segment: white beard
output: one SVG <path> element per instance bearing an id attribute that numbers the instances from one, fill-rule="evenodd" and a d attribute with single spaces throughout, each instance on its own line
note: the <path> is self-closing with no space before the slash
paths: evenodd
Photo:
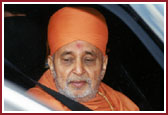
<path id="1" fill-rule="evenodd" d="M 100 81 L 96 84 L 96 87 L 94 88 L 91 87 L 92 80 L 88 77 L 87 78 L 85 77 L 74 77 L 68 78 L 66 82 L 65 87 L 63 90 L 61 87 L 55 71 L 54 71 L 52 72 L 55 79 L 56 87 L 58 89 L 59 93 L 60 93 L 66 96 L 67 97 L 71 98 L 71 99 L 76 101 L 81 100 L 82 100 L 82 102 L 88 101 L 89 100 L 95 97 L 97 92 L 98 92 L 99 84 L 100 86 L 101 79 L 97 79 Z M 87 89 L 85 89 L 85 90 L 81 95 L 80 93 L 75 95 L 70 89 L 70 87 L 68 85 L 69 82 L 74 80 L 84 80 L 86 81 L 88 85 Z"/>

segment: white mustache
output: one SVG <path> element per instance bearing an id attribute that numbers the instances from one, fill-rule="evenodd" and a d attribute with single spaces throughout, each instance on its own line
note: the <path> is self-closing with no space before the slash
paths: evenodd
<path id="1" fill-rule="evenodd" d="M 89 77 L 83 76 L 72 76 L 67 79 L 67 84 L 68 84 L 74 81 L 77 82 L 84 81 L 89 84 L 91 84 L 91 79 Z"/>
<path id="2" fill-rule="evenodd" d="M 83 81 L 84 81 L 90 85 L 91 85 L 92 80 L 88 77 L 84 75 L 82 76 L 78 76 L 74 75 L 72 76 L 67 78 L 66 83 L 68 84 L 74 81 L 78 82 Z M 57 76 L 55 71 L 52 71 L 53 76 L 56 78 Z"/>

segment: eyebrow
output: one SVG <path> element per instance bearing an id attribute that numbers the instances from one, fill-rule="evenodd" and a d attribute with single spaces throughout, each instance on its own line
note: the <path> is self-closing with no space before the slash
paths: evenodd
<path id="1" fill-rule="evenodd" d="M 66 55 L 71 55 L 73 53 L 70 51 L 65 51 L 61 54 L 61 58 L 62 57 Z"/>
<path id="2" fill-rule="evenodd" d="M 85 53 L 86 55 L 97 56 L 95 52 L 93 50 L 91 51 L 85 51 Z M 62 57 L 66 55 L 72 55 L 74 53 L 71 51 L 65 51 L 61 54 L 61 58 Z"/>
<path id="3" fill-rule="evenodd" d="M 93 50 L 91 51 L 85 51 L 85 55 L 86 54 L 93 56 L 97 56 L 95 52 Z"/>

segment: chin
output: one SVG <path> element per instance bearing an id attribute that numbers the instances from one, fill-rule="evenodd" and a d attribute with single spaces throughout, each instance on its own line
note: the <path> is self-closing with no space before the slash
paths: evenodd
<path id="1" fill-rule="evenodd" d="M 68 97 L 78 102 L 86 102 L 90 100 L 96 96 L 97 92 L 98 91 L 94 90 L 86 89 L 88 90 L 80 91 L 76 91 L 70 92 L 70 90 L 66 93 L 68 93 Z"/>
<path id="2" fill-rule="evenodd" d="M 73 89 L 73 91 L 68 88 L 66 89 L 61 90 L 63 89 L 59 89 L 59 92 L 67 97 L 68 97 L 75 101 L 80 102 L 86 102 L 90 100 L 96 96 L 97 91 L 93 91 L 92 89 L 92 91 L 88 89 L 89 90 L 80 91 L 78 90 L 74 91 Z"/>
<path id="3" fill-rule="evenodd" d="M 98 88 L 92 88 L 90 85 L 90 87 L 86 85 L 85 87 L 80 88 L 76 88 L 68 86 L 66 86 L 66 87 L 62 89 L 63 88 L 58 87 L 59 92 L 67 97 L 68 97 L 75 101 L 80 102 L 86 102 L 90 100 L 95 97 L 98 91 Z"/>
<path id="4" fill-rule="evenodd" d="M 74 100 L 78 102 L 88 102 L 89 101 L 96 96 L 96 94 L 92 95 L 94 94 L 90 95 L 87 95 L 89 96 L 75 98 Z"/>

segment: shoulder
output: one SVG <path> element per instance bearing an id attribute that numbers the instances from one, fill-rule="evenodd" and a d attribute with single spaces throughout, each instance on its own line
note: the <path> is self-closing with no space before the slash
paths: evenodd
<path id="1" fill-rule="evenodd" d="M 104 83 L 101 83 L 101 86 L 105 93 L 105 94 L 109 96 L 113 102 L 114 103 L 118 105 L 116 105 L 119 110 L 122 111 L 139 111 L 139 109 L 137 105 L 130 99 L 125 95 L 122 93 L 116 90 L 115 90 Z"/>
<path id="2" fill-rule="evenodd" d="M 41 103 L 54 110 L 58 111 L 62 110 L 60 111 L 69 110 L 67 111 L 71 110 L 69 109 L 60 102 L 50 95 L 41 89 L 37 87 L 35 87 L 30 89 L 26 92 L 29 94 L 29 95 Z"/>
<path id="3" fill-rule="evenodd" d="M 123 106 L 123 110 L 126 111 L 139 111 L 139 107 L 130 99 L 125 95 L 123 93 L 116 91 L 116 93 L 121 101 Z"/>
<path id="4" fill-rule="evenodd" d="M 51 96 L 37 85 L 35 87 L 31 88 L 27 91 L 28 94 L 33 96 L 34 97 L 39 97 L 37 98 L 41 100 L 42 99 L 46 99 L 44 98 L 50 99 L 51 97 Z M 51 84 L 54 84 L 54 80 L 53 82 L 52 77 L 50 74 L 50 70 L 47 70 L 41 77 L 38 82 L 44 85 L 49 88 L 54 89 L 54 86 Z"/>
<path id="5" fill-rule="evenodd" d="M 70 110 L 53 97 L 38 86 L 36 85 L 35 87 L 31 88 L 27 91 L 27 95 L 28 94 L 32 97 L 44 104 L 55 110 Z M 51 75 L 49 70 L 47 70 L 42 76 L 38 82 L 48 87 L 49 88 L 54 90 L 57 91 L 55 85 L 53 78 Z"/>

